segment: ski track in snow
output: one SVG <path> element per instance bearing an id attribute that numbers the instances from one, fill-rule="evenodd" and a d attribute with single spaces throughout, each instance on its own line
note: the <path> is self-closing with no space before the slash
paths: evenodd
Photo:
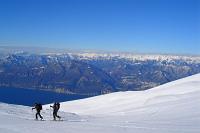
<path id="1" fill-rule="evenodd" d="M 44 106 L 41 113 L 45 120 L 43 121 L 34 121 L 35 111 L 32 111 L 30 107 L 0 103 L 0 133 L 46 133 L 44 132 L 53 133 L 61 132 L 72 133 L 200 133 L 200 74 L 198 74 L 193 76 L 172 82 L 146 91 L 138 92 L 119 92 L 86 99 L 61 103 L 61 110 L 58 114 L 62 117 L 63 121 L 52 121 L 52 110 L 49 109 L 49 105 Z"/>

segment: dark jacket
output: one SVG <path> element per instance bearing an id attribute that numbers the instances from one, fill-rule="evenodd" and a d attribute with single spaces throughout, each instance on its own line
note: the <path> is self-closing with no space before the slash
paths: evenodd
<path id="1" fill-rule="evenodd" d="M 53 106 L 49 106 L 53 108 L 53 110 L 57 112 L 58 111 L 60 107 L 60 103 L 54 103 L 54 105 Z"/>
<path id="2" fill-rule="evenodd" d="M 42 105 L 37 103 L 36 103 L 34 107 L 33 106 L 32 110 L 35 109 L 38 111 L 36 112 L 40 112 L 42 109 Z"/>

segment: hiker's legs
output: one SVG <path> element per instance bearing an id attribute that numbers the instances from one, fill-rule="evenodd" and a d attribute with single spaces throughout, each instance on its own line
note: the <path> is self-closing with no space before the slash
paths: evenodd
<path id="1" fill-rule="evenodd" d="M 43 118 L 40 113 L 40 111 L 37 111 L 36 115 L 36 119 L 38 119 L 38 114 L 41 119 L 43 119 Z"/>
<path id="2" fill-rule="evenodd" d="M 42 120 L 43 118 L 40 113 L 39 111 L 39 116 Z"/>
<path id="3" fill-rule="evenodd" d="M 55 112 L 54 110 L 53 115 L 54 120 L 56 120 L 56 110 Z"/>
<path id="4" fill-rule="evenodd" d="M 38 117 L 37 114 L 38 116 L 38 111 L 35 115 L 37 121 Z"/>
<path id="5" fill-rule="evenodd" d="M 56 117 L 60 119 L 61 117 L 60 116 L 56 114 Z"/>
<path id="6" fill-rule="evenodd" d="M 60 119 L 60 116 L 57 115 L 58 111 L 56 111 L 55 114 L 56 117 Z"/>
<path id="7" fill-rule="evenodd" d="M 54 120 L 56 120 L 56 117 L 60 119 L 61 117 L 57 115 L 57 112 L 59 111 L 54 111 L 53 114 Z"/>

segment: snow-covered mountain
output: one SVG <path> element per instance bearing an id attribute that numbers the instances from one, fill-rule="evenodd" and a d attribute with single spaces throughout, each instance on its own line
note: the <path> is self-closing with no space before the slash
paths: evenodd
<path id="1" fill-rule="evenodd" d="M 77 55 L 78 58 L 83 59 L 100 59 L 98 58 L 110 59 L 115 58 L 124 59 L 133 60 L 131 61 L 138 60 L 143 61 L 150 60 L 161 61 L 165 61 L 170 62 L 174 60 L 183 60 L 189 63 L 200 63 L 200 56 L 184 55 L 179 55 L 161 54 L 141 54 L 124 52 L 109 52 L 111 53 L 105 52 L 100 52 L 102 53 L 94 52 L 78 52 L 76 53 L 68 53 L 73 56 L 76 55 Z"/>
<path id="2" fill-rule="evenodd" d="M 19 51 L 11 51 L 2 55 L 0 53 L 0 87 L 30 88 L 39 89 L 63 93 L 78 94 L 90 96 L 98 95 L 112 92 L 123 91 L 131 91 L 146 90 L 165 83 L 189 76 L 200 72 L 200 56 L 185 56 L 153 54 L 116 53 L 111 52 L 109 53 L 105 52 L 77 51 L 59 52 L 30 53 L 23 50 Z"/>
<path id="3" fill-rule="evenodd" d="M 0 132 L 5 133 L 17 133 L 21 132 L 32 133 L 42 133 L 46 132 L 51 133 L 59 132 L 82 133 L 154 133 L 200 133 L 200 124 L 200 74 L 199 74 L 172 82 L 163 85 L 149 90 L 137 92 L 118 92 L 76 101 L 61 103 L 61 112 L 59 112 L 65 121 L 57 122 L 50 121 L 49 105 L 45 106 L 42 113 L 47 121 L 32 121 L 34 115 L 30 107 L 18 106 L 14 105 L 0 104 Z"/>

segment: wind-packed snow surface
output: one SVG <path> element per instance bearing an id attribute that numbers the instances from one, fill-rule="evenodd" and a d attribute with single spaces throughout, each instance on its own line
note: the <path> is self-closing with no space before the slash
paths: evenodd
<path id="1" fill-rule="evenodd" d="M 49 105 L 46 105 L 42 111 L 45 121 L 34 121 L 34 112 L 32 112 L 30 107 L 18 106 L 16 105 L 0 104 L 0 133 L 50 133 L 97 133 L 200 133 L 200 74 L 198 74 L 157 87 L 150 90 L 134 92 L 119 92 L 85 99 L 74 101 L 61 103 L 61 108 L 59 113 L 62 117 L 64 121 L 58 121 L 56 122 L 51 120 L 51 110 L 49 110 Z"/>

